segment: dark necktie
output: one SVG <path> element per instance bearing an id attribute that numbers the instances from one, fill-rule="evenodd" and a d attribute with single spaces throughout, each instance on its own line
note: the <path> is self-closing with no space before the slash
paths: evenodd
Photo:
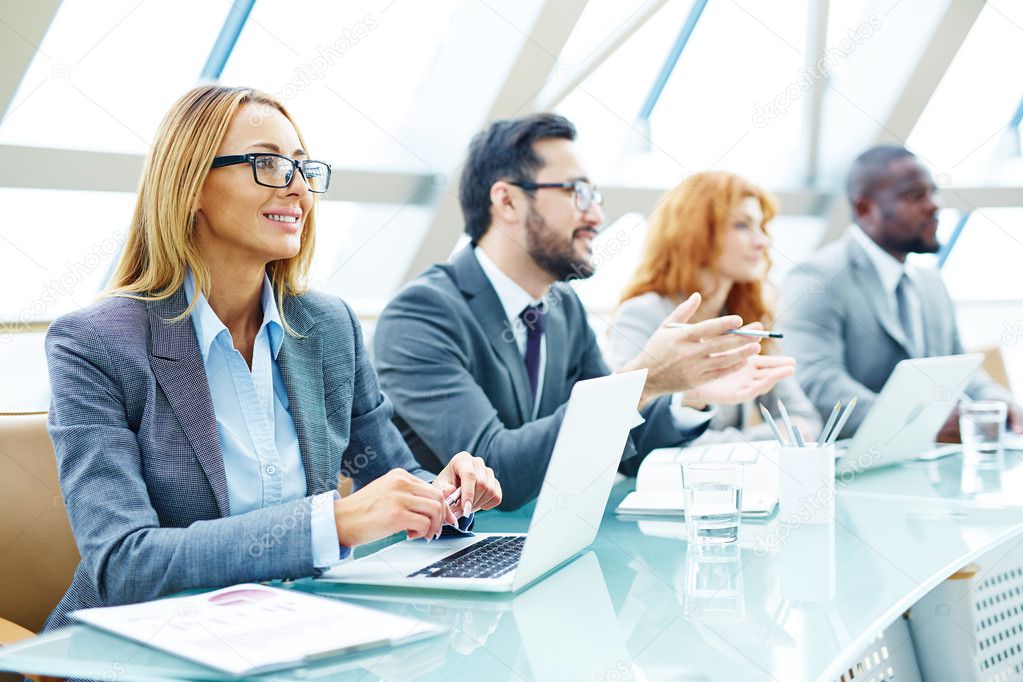
<path id="1" fill-rule="evenodd" d="M 915 333 L 916 329 L 913 322 L 909 298 L 911 284 L 907 275 L 904 272 L 898 283 L 895 291 L 896 295 L 899 317 L 901 325 L 910 350 L 911 357 L 918 357 L 923 354 L 921 348 L 920 342 Z"/>
<path id="2" fill-rule="evenodd" d="M 519 316 L 527 331 L 527 337 L 525 357 L 525 364 L 529 380 L 531 392 L 531 402 L 535 403 L 538 387 L 540 363 L 540 345 L 544 330 L 544 311 L 542 305 L 530 305 L 523 309 Z"/>

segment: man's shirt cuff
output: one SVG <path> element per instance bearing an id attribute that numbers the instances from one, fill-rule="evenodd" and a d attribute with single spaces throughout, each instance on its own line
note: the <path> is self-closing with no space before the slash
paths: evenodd
<path id="1" fill-rule="evenodd" d="M 716 412 L 716 408 L 710 404 L 702 410 L 697 410 L 683 405 L 684 393 L 676 393 L 671 395 L 670 412 L 675 426 L 682 434 L 687 434 L 702 428 L 711 420 Z"/>

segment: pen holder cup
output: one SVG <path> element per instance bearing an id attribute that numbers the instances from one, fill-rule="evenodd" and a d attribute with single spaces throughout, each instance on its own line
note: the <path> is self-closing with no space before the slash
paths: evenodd
<path id="1" fill-rule="evenodd" d="M 781 447 L 778 454 L 779 472 L 779 521 L 790 524 L 799 523 L 813 524 L 830 523 L 834 522 L 835 504 L 835 479 L 834 444 L 821 447 Z"/>

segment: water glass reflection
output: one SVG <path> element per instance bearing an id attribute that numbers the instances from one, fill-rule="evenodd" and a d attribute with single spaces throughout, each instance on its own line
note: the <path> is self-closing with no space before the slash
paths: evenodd
<path id="1" fill-rule="evenodd" d="M 994 456 L 994 461 L 987 461 L 979 462 L 971 458 L 964 458 L 961 471 L 960 488 L 962 494 L 971 497 L 999 496 L 1002 490 L 1004 467 L 1003 453 Z"/>
<path id="2" fill-rule="evenodd" d="M 743 621 L 746 615 L 741 556 L 738 544 L 707 547 L 687 546 L 684 585 L 683 616 L 689 620 L 707 623 L 725 623 Z"/>

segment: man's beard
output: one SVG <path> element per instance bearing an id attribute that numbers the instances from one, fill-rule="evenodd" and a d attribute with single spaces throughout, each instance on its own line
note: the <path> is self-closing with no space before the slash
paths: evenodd
<path id="1" fill-rule="evenodd" d="M 940 245 L 936 239 L 933 241 L 928 241 L 921 237 L 914 237 L 907 240 L 901 245 L 906 253 L 937 253 L 940 249 Z"/>
<path id="2" fill-rule="evenodd" d="M 923 230 L 925 226 L 921 225 L 914 233 L 899 240 L 895 243 L 888 242 L 890 246 L 902 253 L 935 253 L 940 250 L 940 245 L 935 237 L 934 241 L 929 241 L 924 237 L 919 235 L 919 232 Z M 882 209 L 882 218 L 888 226 L 896 223 L 897 218 L 893 212 L 889 212 Z M 898 231 L 886 227 L 885 231 L 889 235 Z"/>
<path id="3" fill-rule="evenodd" d="M 572 236 L 565 240 L 550 228 L 544 219 L 531 205 L 526 221 L 527 250 L 534 262 L 558 281 L 590 278 L 596 270 L 588 259 L 581 259 L 576 256 L 574 249 L 574 236 L 585 228 L 579 228 L 573 231 Z"/>

